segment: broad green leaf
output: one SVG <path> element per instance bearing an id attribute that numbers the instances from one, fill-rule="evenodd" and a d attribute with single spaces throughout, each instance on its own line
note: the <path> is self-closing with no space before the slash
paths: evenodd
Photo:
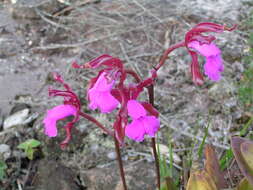
<path id="1" fill-rule="evenodd" d="M 186 190 L 218 190 L 216 186 L 213 178 L 204 170 L 200 171 L 196 171 L 191 173 L 189 180 L 187 184 L 187 186 Z"/>
<path id="2" fill-rule="evenodd" d="M 247 178 L 243 178 L 240 182 L 236 189 L 237 190 L 253 190 L 253 186 L 248 182 Z"/>

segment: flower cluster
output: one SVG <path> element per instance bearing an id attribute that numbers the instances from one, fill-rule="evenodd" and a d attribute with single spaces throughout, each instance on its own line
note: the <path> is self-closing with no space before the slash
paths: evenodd
<path id="1" fill-rule="evenodd" d="M 91 121 L 103 130 L 110 135 L 114 135 L 120 144 L 123 145 L 125 135 L 131 139 L 138 141 L 143 141 L 145 136 L 154 137 L 160 127 L 160 122 L 158 118 L 158 114 L 153 105 L 153 101 L 147 102 L 138 102 L 138 95 L 147 87 L 153 86 L 154 81 L 157 77 L 157 72 L 164 63 L 167 58 L 169 53 L 174 50 L 181 47 L 186 47 L 192 58 L 191 67 L 192 78 L 194 83 L 198 85 L 203 83 L 203 78 L 198 61 L 198 54 L 205 56 L 204 72 L 211 80 L 216 81 L 220 80 L 221 74 L 224 70 L 221 53 L 220 49 L 214 44 L 215 37 L 211 35 L 205 35 L 202 33 L 211 32 L 217 33 L 232 30 L 236 27 L 228 28 L 225 26 L 212 23 L 200 23 L 186 33 L 184 41 L 170 47 L 164 54 L 159 63 L 151 72 L 151 76 L 146 79 L 141 79 L 138 74 L 131 70 L 125 69 L 121 60 L 106 54 L 98 57 L 82 65 L 75 63 L 72 64 L 73 68 L 92 69 L 100 69 L 96 77 L 90 79 L 87 90 L 87 97 L 88 105 L 91 110 L 98 110 L 102 113 L 111 113 L 117 109 L 116 118 L 113 127 L 113 132 L 105 127 L 95 119 L 85 113 L 81 112 L 81 105 L 77 96 L 58 74 L 54 74 L 54 78 L 64 86 L 65 90 L 55 90 L 49 89 L 49 95 L 54 96 L 60 96 L 64 97 L 64 101 L 62 105 L 57 106 L 48 111 L 43 121 L 45 128 L 45 134 L 54 138 L 57 134 L 57 121 L 73 115 L 73 120 L 65 125 L 67 135 L 66 139 L 62 142 L 62 146 L 68 143 L 71 137 L 71 130 L 74 124 L 81 116 Z M 125 84 L 125 80 L 130 74 L 136 81 L 131 84 Z M 132 121 L 128 124 L 129 116 Z"/>

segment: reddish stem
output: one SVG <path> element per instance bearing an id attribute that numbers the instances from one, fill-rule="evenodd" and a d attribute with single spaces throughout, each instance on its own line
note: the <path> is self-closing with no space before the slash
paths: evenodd
<path id="1" fill-rule="evenodd" d="M 119 166 L 121 178 L 123 185 L 123 189 L 126 190 L 127 190 L 127 187 L 125 177 L 123 166 L 123 163 L 121 158 L 120 147 L 117 139 L 115 135 L 114 136 L 115 149 L 117 156 L 118 164 Z"/>
<path id="2" fill-rule="evenodd" d="M 185 46 L 185 42 L 184 41 L 179 43 L 178 43 L 174 45 L 173 45 L 166 50 L 163 55 L 161 59 L 160 60 L 159 64 L 154 67 L 154 68 L 157 72 L 160 68 L 161 67 L 162 67 L 168 57 L 168 54 L 174 50 L 178 48 L 183 47 Z"/>
<path id="3" fill-rule="evenodd" d="M 111 136 L 114 136 L 112 131 L 106 128 L 98 121 L 93 117 L 87 114 L 80 111 L 79 114 L 81 116 L 92 122 L 98 126 L 100 128 L 107 134 Z"/>
<path id="4" fill-rule="evenodd" d="M 159 190 L 160 190 L 161 183 L 160 180 L 160 172 L 159 161 L 156 148 L 156 143 L 155 138 L 156 137 L 152 138 L 152 147 L 155 160 L 156 169 L 157 181 L 157 186 Z M 153 107 L 154 105 L 154 88 L 153 84 L 149 86 L 148 89 L 149 98 L 149 102 Z"/>
<path id="5" fill-rule="evenodd" d="M 141 78 L 139 76 L 135 71 L 127 69 L 128 70 L 125 70 L 126 73 L 131 75 L 131 76 L 135 78 L 133 79 L 135 79 L 137 83 L 141 82 Z"/>

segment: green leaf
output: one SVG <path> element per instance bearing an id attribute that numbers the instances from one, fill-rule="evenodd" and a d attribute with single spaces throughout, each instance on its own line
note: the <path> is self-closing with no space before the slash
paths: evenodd
<path id="1" fill-rule="evenodd" d="M 227 150 L 226 149 L 225 155 L 220 159 L 219 164 L 222 171 L 227 168 L 233 159 L 234 157 L 232 149 L 231 148 Z"/>
<path id="2" fill-rule="evenodd" d="M 35 148 L 39 146 L 41 144 L 40 141 L 33 139 L 28 139 L 28 140 L 18 145 L 19 150 L 20 149 L 24 149 L 25 150 L 30 147 L 31 148 Z"/>
<path id="3" fill-rule="evenodd" d="M 35 151 L 34 147 L 35 148 L 41 145 L 40 141 L 33 139 L 28 139 L 28 140 L 18 145 L 19 150 L 20 149 L 23 149 L 25 152 L 27 157 L 31 160 L 33 159 L 33 156 Z"/>
<path id="4" fill-rule="evenodd" d="M 240 136 L 245 136 L 247 132 L 248 129 L 253 121 L 253 117 L 251 117 L 249 121 L 245 124 L 240 132 Z"/>
<path id="5" fill-rule="evenodd" d="M 208 122 L 208 126 L 205 128 L 205 133 L 202 141 L 198 150 L 198 155 L 199 159 L 201 159 L 203 154 L 204 147 L 206 139 L 208 135 L 208 129 L 210 125 L 209 124 L 211 122 Z"/>
<path id="6" fill-rule="evenodd" d="M 30 160 L 33 160 L 33 157 L 35 150 L 31 148 L 28 148 L 25 152 L 27 156 Z"/>

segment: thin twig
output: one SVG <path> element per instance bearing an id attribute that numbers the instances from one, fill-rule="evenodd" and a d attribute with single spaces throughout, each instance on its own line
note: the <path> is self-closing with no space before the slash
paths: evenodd
<path id="1" fill-rule="evenodd" d="M 43 15 L 42 11 L 38 10 L 40 9 L 35 8 L 35 12 L 46 22 L 52 25 L 53 26 L 60 28 L 62 28 L 68 31 L 70 31 L 73 29 L 66 27 L 66 26 L 53 21 L 47 18 Z"/>
<path id="2" fill-rule="evenodd" d="M 40 46 L 32 48 L 32 50 L 47 50 L 63 48 L 73 48 L 85 45 L 102 40 L 119 35 L 120 35 L 131 32 L 139 30 L 144 29 L 147 27 L 145 26 L 140 26 L 132 29 L 126 31 L 126 30 L 107 35 L 92 39 L 83 41 L 81 42 L 69 44 L 52 44 L 45 46 Z M 167 22 L 168 20 L 169 19 L 165 19 L 161 21 L 163 22 Z M 157 23 L 153 24 L 150 26 L 157 24 Z"/>

